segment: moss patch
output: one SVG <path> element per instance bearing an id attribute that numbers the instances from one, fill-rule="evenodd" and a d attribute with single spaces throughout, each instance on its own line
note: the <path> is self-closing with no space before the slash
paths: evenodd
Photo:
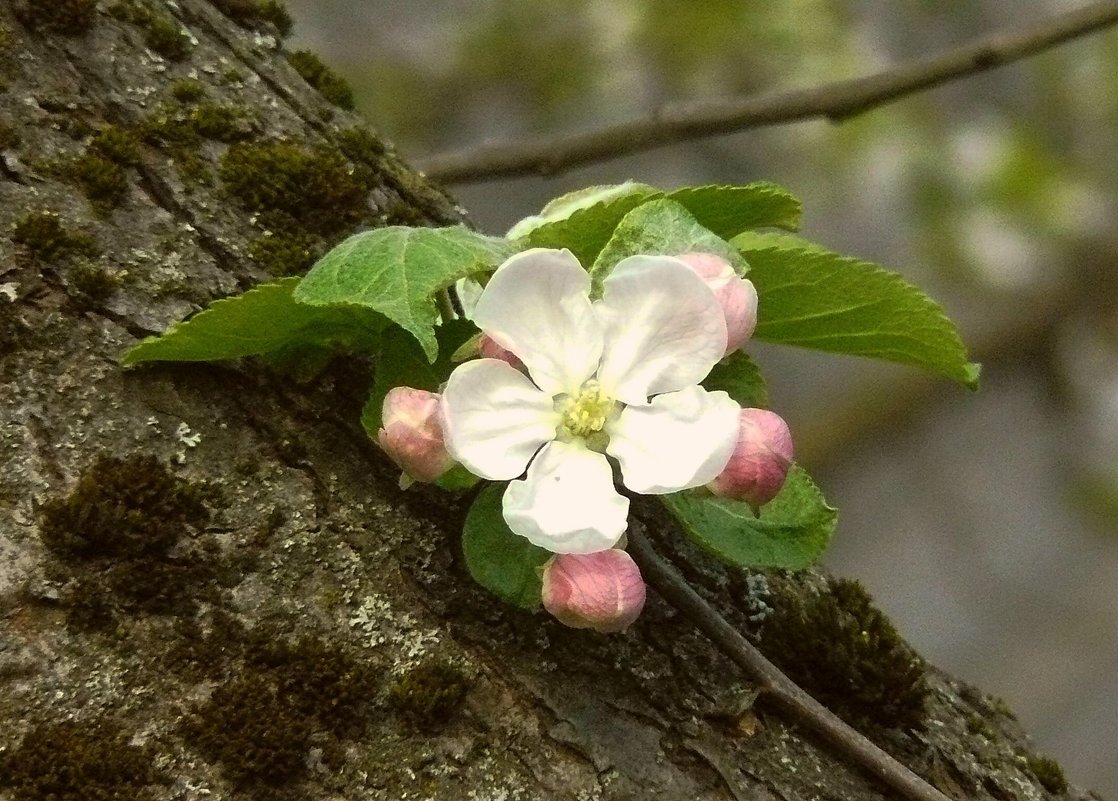
<path id="1" fill-rule="evenodd" d="M 73 255 L 79 255 L 93 258 L 100 255 L 100 250 L 90 235 L 81 232 L 69 233 L 63 227 L 60 217 L 52 212 L 38 211 L 28 213 L 16 223 L 12 235 L 12 240 L 25 246 L 33 257 L 46 261 L 51 261 Z"/>
<path id="2" fill-rule="evenodd" d="M 307 755 L 313 744 L 323 748 L 326 759 L 340 762 L 339 739 L 358 735 L 379 683 L 377 669 L 312 637 L 288 643 L 277 630 L 268 629 L 249 635 L 239 671 L 216 688 L 207 702 L 197 708 L 183 723 L 182 732 L 191 744 L 209 759 L 221 765 L 226 776 L 237 785 L 280 785 L 301 779 L 305 775 Z"/>
<path id="3" fill-rule="evenodd" d="M 79 308 L 95 308 L 101 305 L 110 297 L 117 287 L 117 280 L 100 265 L 83 260 L 73 267 L 68 274 L 68 280 L 73 299 Z"/>
<path id="4" fill-rule="evenodd" d="M 202 499 L 205 491 L 174 476 L 154 456 L 134 456 L 123 459 L 103 454 L 83 473 L 74 489 L 67 495 L 47 501 L 42 508 L 40 530 L 41 541 L 62 564 L 71 568 L 62 575 L 70 580 L 62 601 L 73 625 L 79 628 L 105 628 L 121 613 L 150 612 L 157 613 L 192 612 L 199 589 L 213 579 L 215 572 L 210 555 L 189 553 L 180 541 L 206 522 L 210 516 Z"/>
<path id="5" fill-rule="evenodd" d="M 1068 784 L 1062 768 L 1056 760 L 1033 753 L 1024 754 L 1027 767 L 1037 780 L 1048 792 L 1058 795 L 1066 793 L 1068 789 Z"/>
<path id="6" fill-rule="evenodd" d="M 96 133 L 90 143 L 89 150 L 121 166 L 132 167 L 140 166 L 141 160 L 138 139 L 131 133 L 112 124 L 103 128 Z"/>
<path id="7" fill-rule="evenodd" d="M 176 80 L 171 86 L 171 95 L 180 102 L 185 103 L 192 103 L 201 99 L 204 95 L 205 91 L 205 87 L 203 83 L 195 79 L 187 79 Z"/>
<path id="8" fill-rule="evenodd" d="M 166 783 L 165 777 L 154 767 L 152 750 L 132 744 L 119 725 L 108 719 L 88 721 L 68 721 L 40 724 L 27 733 L 19 747 L 6 754 L 0 752 L 0 787 L 8 788 L 14 801 L 140 801 L 152 797 L 153 785 Z"/>
<path id="9" fill-rule="evenodd" d="M 22 141 L 21 135 L 14 128 L 9 125 L 0 123 L 0 151 L 16 149 Z"/>
<path id="10" fill-rule="evenodd" d="M 258 29 L 265 23 L 275 26 L 282 36 L 290 35 L 293 25 L 293 21 L 284 4 L 278 0 L 212 0 L 213 5 L 244 28 Z"/>
<path id="11" fill-rule="evenodd" d="M 389 690 L 389 701 L 396 712 L 422 729 L 433 729 L 445 724 L 456 714 L 464 699 L 469 686 L 465 676 L 460 669 L 443 660 L 429 660 L 412 669 L 394 681 Z"/>
<path id="12" fill-rule="evenodd" d="M 16 6 L 16 15 L 23 24 L 34 30 L 55 32 L 71 36 L 78 36 L 86 32 L 92 26 L 96 7 L 96 0 L 26 0 Z"/>
<path id="13" fill-rule="evenodd" d="M 120 165 L 95 153 L 85 153 L 75 159 L 65 168 L 65 172 L 82 190 L 95 207 L 103 211 L 118 206 L 128 193 L 129 184 L 126 172 Z"/>
<path id="14" fill-rule="evenodd" d="M 857 725 L 871 724 L 892 728 L 923 728 L 928 690 L 925 665 L 900 636 L 886 617 L 873 604 L 870 596 L 858 581 L 831 579 L 826 588 L 814 593 L 793 587 L 783 580 L 771 582 L 774 612 L 766 619 L 760 644 L 762 651 L 800 686 L 847 721 Z"/>
<path id="15" fill-rule="evenodd" d="M 298 73 L 327 100 L 333 104 L 347 110 L 354 110 L 354 99 L 352 89 L 346 80 L 330 68 L 315 54 L 308 50 L 298 50 L 287 54 L 288 60 Z"/>
<path id="16" fill-rule="evenodd" d="M 310 266 L 324 248 L 327 239 L 352 228 L 369 217 L 366 196 L 374 183 L 372 169 L 351 163 L 338 149 L 324 145 L 309 147 L 281 140 L 235 145 L 223 156 L 218 173 L 226 189 L 246 209 L 258 215 L 258 223 L 265 233 L 251 245 L 250 252 L 268 272 L 285 275 L 299 272 Z"/>
<path id="17" fill-rule="evenodd" d="M 108 13 L 117 18 L 137 25 L 144 30 L 145 44 L 153 51 L 172 61 L 183 61 L 193 49 L 193 44 L 190 38 L 173 19 L 152 10 L 150 6 L 140 0 L 117 0 L 108 7 Z"/>

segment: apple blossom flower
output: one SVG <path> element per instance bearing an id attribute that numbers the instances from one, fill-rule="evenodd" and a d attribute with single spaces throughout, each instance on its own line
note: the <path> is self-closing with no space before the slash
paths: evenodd
<path id="1" fill-rule="evenodd" d="M 643 608 L 646 597 L 646 588 L 636 564 L 624 550 L 610 549 L 590 554 L 556 554 L 544 565 L 542 577 L 542 601 L 545 609 L 565 625 L 575 628 L 589 628 L 604 633 L 621 632 L 636 620 Z"/>
<path id="2" fill-rule="evenodd" d="M 497 359 L 505 362 L 517 369 L 523 369 L 523 363 L 510 351 L 504 348 L 494 341 L 489 335 L 482 333 L 479 338 L 478 343 L 478 350 L 481 357 Z"/>
<path id="3" fill-rule="evenodd" d="M 717 495 L 744 501 L 756 509 L 772 500 L 780 492 L 793 461 L 793 445 L 790 430 L 782 417 L 770 411 L 756 408 L 747 408 L 740 411 L 740 427 L 735 449 L 724 469 L 707 487 Z"/>
<path id="4" fill-rule="evenodd" d="M 439 419 L 440 395 L 428 391 L 406 387 L 395 387 L 386 394 L 382 409 L 382 426 L 378 431 L 377 440 L 379 445 L 411 480 L 431 482 L 442 476 L 455 462 L 446 449 Z"/>
<path id="5" fill-rule="evenodd" d="M 503 496 L 503 516 L 512 531 L 555 553 L 592 553 L 611 548 L 625 532 L 629 501 L 615 490 L 611 457 L 619 466 L 622 483 L 634 493 L 664 494 L 708 483 L 722 471 L 735 446 L 739 407 L 724 391 L 710 392 L 698 385 L 725 352 L 727 326 L 714 292 L 684 263 L 670 256 L 633 256 L 620 261 L 603 283 L 601 300 L 590 301 L 591 278 L 568 250 L 531 249 L 513 256 L 495 271 L 478 301 L 472 317 L 482 331 L 525 363 L 527 375 L 496 359 L 480 359 L 461 364 L 453 371 L 443 392 L 442 419 L 448 451 L 472 473 L 488 480 L 511 480 Z"/>
<path id="6" fill-rule="evenodd" d="M 719 256 L 707 253 L 688 253 L 677 257 L 692 268 L 711 288 L 722 307 L 727 327 L 727 354 L 739 349 L 753 334 L 757 320 L 758 295 L 752 281 L 739 277 L 730 262 Z"/>

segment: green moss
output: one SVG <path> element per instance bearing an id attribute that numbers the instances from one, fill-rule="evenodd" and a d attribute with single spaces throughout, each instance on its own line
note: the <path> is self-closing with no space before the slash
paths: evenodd
<path id="1" fill-rule="evenodd" d="M 318 259 L 323 249 L 321 238 L 298 228 L 291 230 L 279 230 L 262 235 L 253 240 L 249 248 L 249 257 L 264 270 L 278 276 L 294 275 L 304 272 Z"/>
<path id="2" fill-rule="evenodd" d="M 412 669 L 394 681 L 389 690 L 389 702 L 398 714 L 424 729 L 436 728 L 448 722 L 459 709 L 469 688 L 466 678 L 461 670 L 448 662 L 440 660 L 429 660 Z"/>
<path id="3" fill-rule="evenodd" d="M 105 302 L 116 289 L 117 281 L 102 266 L 86 261 L 81 261 L 69 273 L 68 277 L 74 300 L 80 308 L 96 308 Z"/>
<path id="4" fill-rule="evenodd" d="M 58 215 L 50 212 L 30 212 L 18 221 L 12 233 L 12 240 L 25 246 L 34 257 L 46 261 L 51 261 L 73 255 L 81 255 L 93 258 L 100 255 L 100 250 L 90 235 L 82 233 L 69 233 L 65 231 Z"/>
<path id="5" fill-rule="evenodd" d="M 172 61 L 182 61 L 188 57 L 193 47 L 190 37 L 175 23 L 163 17 L 153 15 L 146 24 L 145 42 L 150 49 Z"/>
<path id="6" fill-rule="evenodd" d="M 239 142 L 255 137 L 258 132 L 258 122 L 256 116 L 246 108 L 225 104 L 204 103 L 199 105 L 190 112 L 188 119 L 191 126 L 201 137 L 227 143 Z"/>
<path id="7" fill-rule="evenodd" d="M 110 125 L 97 132 L 89 145 L 89 150 L 119 165 L 127 167 L 135 167 L 140 165 L 141 160 L 138 140 L 133 134 L 118 127 Z"/>
<path id="8" fill-rule="evenodd" d="M 232 146 L 223 158 L 219 168 L 219 175 L 228 190 L 248 211 L 272 213 L 274 223 L 292 220 L 315 233 L 326 235 L 338 232 L 354 225 L 364 217 L 367 211 L 365 202 L 368 186 L 339 152 L 326 146 L 310 148 L 284 141 L 272 141 L 267 143 Z"/>
<path id="9" fill-rule="evenodd" d="M 130 744 L 128 734 L 111 719 L 41 723 L 28 732 L 19 746 L 9 753 L 0 752 L 0 787 L 8 788 L 14 801 L 142 801 L 154 797 L 153 786 L 167 783 L 167 779 L 154 765 L 154 752 L 149 748 Z"/>
<path id="10" fill-rule="evenodd" d="M 0 124 L 0 151 L 11 150 L 17 148 L 21 143 L 21 135 L 12 127 L 5 124 Z"/>
<path id="11" fill-rule="evenodd" d="M 781 580 L 771 582 L 774 612 L 765 620 L 760 646 L 763 652 L 801 687 L 849 722 L 857 724 L 874 724 L 891 728 L 923 728 L 926 700 L 929 693 L 925 666 L 882 613 L 873 606 L 871 597 L 857 581 L 837 579 L 817 593 Z"/>
<path id="12" fill-rule="evenodd" d="M 70 36 L 79 36 L 91 28 L 96 8 L 96 0 L 26 0 L 16 7 L 16 14 L 20 21 L 31 29 L 59 33 Z"/>
<path id="13" fill-rule="evenodd" d="M 194 597 L 216 572 L 205 555 L 190 557 L 172 553 L 183 536 L 203 525 L 209 517 L 203 498 L 205 490 L 176 478 L 153 456 L 134 456 L 123 459 L 103 454 L 83 473 L 71 493 L 49 500 L 42 506 L 40 536 L 45 546 L 62 564 L 72 566 L 76 581 L 62 602 L 70 611 L 70 622 L 80 627 L 100 628 L 109 624 L 117 613 L 151 612 L 160 614 L 194 609 Z"/>
<path id="14" fill-rule="evenodd" d="M 259 29 L 263 23 L 270 23 L 284 36 L 290 35 L 293 25 L 293 21 L 284 4 L 276 0 L 212 0 L 214 5 L 220 10 L 243 27 Z"/>
<path id="15" fill-rule="evenodd" d="M 366 712 L 378 689 L 378 670 L 312 637 L 290 643 L 285 641 L 279 632 L 270 628 L 247 635 L 241 669 L 214 690 L 208 702 L 196 708 L 181 730 L 193 746 L 209 759 L 221 765 L 226 776 L 237 785 L 284 785 L 304 777 L 306 770 L 306 758 L 314 734 L 324 731 L 335 739 L 358 735 Z"/>
<path id="16" fill-rule="evenodd" d="M 342 77 L 332 70 L 315 54 L 308 50 L 298 50 L 287 54 L 288 60 L 298 73 L 330 102 L 346 110 L 354 110 L 354 101 L 352 89 Z"/>
<path id="17" fill-rule="evenodd" d="M 100 209 L 117 207 L 128 193 L 129 185 L 127 175 L 121 166 L 95 153 L 86 153 L 73 160 L 67 167 L 65 171 L 80 187 L 85 195 Z"/>
<path id="18" fill-rule="evenodd" d="M 258 131 L 258 121 L 255 115 L 245 108 L 226 104 L 202 103 L 192 108 L 164 107 L 146 119 L 141 127 L 143 138 L 153 144 L 194 148 L 199 147 L 205 138 L 228 143 L 242 141 L 254 137 Z"/>
<path id="19" fill-rule="evenodd" d="M 374 168 L 378 166 L 381 159 L 386 154 L 386 149 L 383 143 L 367 129 L 360 127 L 351 127 L 338 130 L 335 135 L 339 148 L 354 162 Z"/>
<path id="20" fill-rule="evenodd" d="M 180 102 L 185 103 L 191 103 L 199 100 L 204 96 L 205 88 L 203 83 L 195 79 L 182 79 L 174 82 L 171 86 L 171 93 L 174 98 Z"/>
<path id="21" fill-rule="evenodd" d="M 61 559 L 71 561 L 95 557 L 134 557 L 162 555 L 177 542 L 186 526 L 205 522 L 208 517 L 199 489 L 175 477 L 153 455 L 134 456 L 124 459 L 103 454 L 83 473 L 74 489 L 66 496 L 47 501 L 42 508 L 41 536 L 46 546 Z"/>
<path id="22" fill-rule="evenodd" d="M 1032 753 L 1028 753 L 1023 756 L 1029 770 L 1037 780 L 1048 792 L 1058 795 L 1067 793 L 1068 785 L 1063 770 L 1057 761 L 1051 758 Z"/>

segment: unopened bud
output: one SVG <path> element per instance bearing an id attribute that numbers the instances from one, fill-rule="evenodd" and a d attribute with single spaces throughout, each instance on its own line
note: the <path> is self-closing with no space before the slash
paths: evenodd
<path id="1" fill-rule="evenodd" d="M 780 492 L 793 461 L 793 445 L 790 430 L 783 419 L 771 411 L 754 408 L 747 408 L 740 411 L 738 440 L 734 452 L 723 471 L 707 487 L 717 495 L 744 501 L 756 509 L 773 499 Z"/>
<path id="2" fill-rule="evenodd" d="M 756 326 L 758 298 L 756 290 L 751 281 L 740 277 L 728 261 L 714 254 L 702 253 L 688 253 L 677 257 L 693 269 L 711 288 L 722 307 L 727 327 L 727 354 L 736 350 L 750 338 Z"/>
<path id="3" fill-rule="evenodd" d="M 382 427 L 378 430 L 377 443 L 411 479 L 428 482 L 436 480 L 455 463 L 445 447 L 439 413 L 440 395 L 431 392 L 407 387 L 396 387 L 387 392 L 382 409 Z"/>
<path id="4" fill-rule="evenodd" d="M 524 364 L 517 356 L 507 349 L 500 345 L 487 334 L 483 332 L 478 341 L 478 348 L 481 358 L 488 358 L 497 359 L 507 363 L 518 370 L 523 369 Z"/>
<path id="5" fill-rule="evenodd" d="M 636 564 L 624 550 L 611 549 L 589 554 L 557 554 L 545 564 L 542 579 L 543 584 L 542 599 L 544 607 L 563 624 L 575 628 L 589 628 L 604 633 L 621 632 L 633 623 L 642 611 L 645 602 L 646 588 Z"/>

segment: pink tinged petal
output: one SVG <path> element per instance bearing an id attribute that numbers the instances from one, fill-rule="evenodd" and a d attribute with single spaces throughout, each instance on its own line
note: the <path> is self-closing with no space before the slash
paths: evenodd
<path id="1" fill-rule="evenodd" d="M 551 396 L 540 391 L 529 378 L 505 363 L 494 359 L 480 359 L 459 365 L 451 374 L 442 396 L 441 413 L 443 430 L 449 452 L 475 475 L 492 480 L 504 480 L 521 476 L 532 457 L 544 443 L 554 438 L 559 419 Z"/>
<path id="2" fill-rule="evenodd" d="M 487 334 L 482 333 L 478 340 L 478 350 L 481 357 L 496 359 L 502 361 L 519 370 L 524 368 L 523 362 L 510 351 L 500 345 Z"/>
<path id="3" fill-rule="evenodd" d="M 473 321 L 499 345 L 515 354 L 525 365 L 538 386 L 552 395 L 577 392 L 583 383 L 595 373 L 602 351 L 602 333 L 589 299 L 590 277 L 568 250 L 531 249 L 513 256 L 496 270 L 479 299 L 473 314 Z"/>
<path id="4" fill-rule="evenodd" d="M 725 354 L 727 338 L 726 326 L 722 310 L 713 293 L 691 268 L 675 258 L 658 256 L 634 256 L 622 260 L 604 282 L 602 299 L 594 306 L 605 329 L 605 347 L 598 378 L 606 394 L 628 404 L 645 404 L 650 395 L 679 390 L 698 383 Z"/>
<path id="5" fill-rule="evenodd" d="M 793 461 L 793 445 L 790 430 L 783 419 L 771 411 L 753 408 L 741 409 L 739 431 L 734 451 L 725 468 L 708 486 L 717 495 L 744 501 L 757 508 L 772 500 L 780 492 Z"/>
<path id="6" fill-rule="evenodd" d="M 739 406 L 723 391 L 710 392 L 699 386 L 692 386 L 677 392 L 658 395 L 646 406 L 627 406 L 615 421 L 606 428 L 610 437 L 607 453 L 617 459 L 620 464 L 623 482 L 629 489 L 642 494 L 664 494 L 708 483 L 723 470 L 733 451 L 737 440 Z"/>
<path id="7" fill-rule="evenodd" d="M 382 425 L 377 434 L 378 444 L 409 477 L 418 481 L 434 481 L 454 465 L 454 460 L 447 451 L 439 418 L 440 396 L 428 391 L 404 387 L 395 387 L 387 393 L 382 408 Z"/>
<path id="8" fill-rule="evenodd" d="M 629 501 L 614 490 L 612 469 L 605 457 L 580 445 L 555 441 L 547 444 L 532 462 L 524 480 L 510 482 L 503 497 L 503 516 L 512 531 L 527 538 L 532 543 L 555 553 L 591 553 L 609 548 L 618 542 L 626 529 Z"/>
<path id="9" fill-rule="evenodd" d="M 612 549 L 588 554 L 559 554 L 545 564 L 542 579 L 542 599 L 544 607 L 563 624 L 575 628 L 588 628 L 604 633 L 622 632 L 636 620 L 643 608 L 646 597 L 646 588 L 636 564 L 624 550 Z"/>
<path id="10" fill-rule="evenodd" d="M 739 349 L 752 335 L 756 326 L 758 297 L 753 283 L 740 277 L 728 261 L 717 255 L 705 253 L 688 253 L 677 257 L 692 268 L 707 284 L 714 293 L 722 309 L 727 327 L 727 354 Z"/>

